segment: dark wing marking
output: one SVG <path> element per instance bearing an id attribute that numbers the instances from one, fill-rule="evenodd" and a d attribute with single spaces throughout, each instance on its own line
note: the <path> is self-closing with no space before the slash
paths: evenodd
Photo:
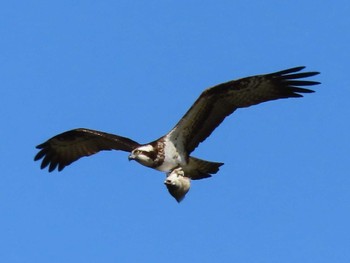
<path id="1" fill-rule="evenodd" d="M 272 100 L 295 97 L 302 97 L 301 93 L 311 93 L 315 91 L 300 87 L 321 84 L 315 81 L 298 80 L 319 74 L 319 72 L 310 72 L 294 73 L 300 71 L 306 67 L 297 67 L 293 68 L 265 75 L 259 75 L 231 81 L 217 85 L 204 91 L 174 128 L 167 135 L 171 140 L 181 144 L 189 154 L 203 141 L 208 137 L 223 120 L 237 109 L 247 107 Z"/>
<path id="2" fill-rule="evenodd" d="M 50 167 L 48 169 L 50 173 L 57 168 L 60 171 L 73 162 L 84 156 L 89 156 L 103 150 L 120 150 L 130 152 L 136 147 L 141 146 L 136 142 L 128 138 L 93 130 L 80 128 L 65 132 L 55 136 L 35 148 L 40 149 L 34 159 L 36 161 L 43 158 L 41 165 L 41 170 L 48 166 Z"/>

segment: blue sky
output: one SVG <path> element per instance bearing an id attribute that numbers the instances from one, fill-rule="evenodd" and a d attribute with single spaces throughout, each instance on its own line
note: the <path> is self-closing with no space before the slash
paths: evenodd
<path id="1" fill-rule="evenodd" d="M 77 1 L 8 1 L 0 4 L 0 90 L 2 126 L 0 193 L 0 262 L 37 262 L 92 262 L 350 262 L 350 230 L 349 117 L 350 113 L 348 99 L 350 92 L 348 73 L 350 54 L 350 4 L 346 1 L 188 1 Z M 58 133 L 74 128 L 85 127 L 127 136 L 141 143 L 146 143 L 168 132 L 205 88 L 232 79 L 280 70 L 305 64 L 309 70 L 322 72 L 313 79 L 323 82 L 314 92 L 301 99 L 280 100 L 237 111 L 220 126 L 193 154 L 201 158 L 225 163 L 218 174 L 210 179 L 194 182 L 190 192 L 181 204 L 177 204 L 163 186 L 164 174 L 128 161 L 126 152 L 106 152 L 80 160 L 59 173 L 39 169 L 39 162 L 33 162 L 36 145 Z"/>

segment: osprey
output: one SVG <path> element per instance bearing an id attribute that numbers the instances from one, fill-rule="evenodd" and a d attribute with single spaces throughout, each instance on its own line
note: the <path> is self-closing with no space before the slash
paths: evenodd
<path id="1" fill-rule="evenodd" d="M 223 163 L 206 161 L 190 156 L 196 147 L 208 137 L 223 121 L 227 117 L 237 109 L 247 107 L 271 100 L 302 97 L 301 93 L 311 93 L 315 91 L 300 87 L 321 84 L 315 81 L 308 81 L 302 79 L 319 74 L 319 72 L 299 72 L 306 67 L 296 67 L 289 69 L 268 74 L 248 77 L 220 84 L 205 90 L 170 132 L 156 140 L 146 144 L 141 144 L 128 138 L 95 130 L 80 128 L 64 132 L 53 137 L 36 147 L 39 151 L 35 157 L 35 161 L 42 159 L 41 169 L 48 167 L 49 173 L 57 168 L 59 172 L 73 162 L 84 156 L 89 156 L 104 150 L 119 150 L 129 152 L 129 160 L 134 160 L 143 165 L 166 173 L 165 184 L 170 194 L 179 202 L 183 199 L 190 188 L 191 181 L 210 177 L 217 172 Z"/>

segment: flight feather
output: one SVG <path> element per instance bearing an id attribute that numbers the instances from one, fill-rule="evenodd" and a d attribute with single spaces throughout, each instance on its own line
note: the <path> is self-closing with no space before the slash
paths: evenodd
<path id="1" fill-rule="evenodd" d="M 140 145 L 136 142 L 128 138 L 116 135 L 89 129 L 80 129 L 82 128 L 72 130 L 56 135 L 45 142 L 35 147 L 40 150 L 34 158 L 35 161 L 43 158 L 41 165 L 41 170 L 49 165 L 49 173 L 57 168 L 59 172 L 62 170 L 68 165 L 82 157 L 91 155 L 103 150 L 119 150 L 129 152 Z"/>
<path id="2" fill-rule="evenodd" d="M 175 140 L 181 144 L 189 154 L 219 126 L 223 120 L 237 109 L 247 107 L 268 101 L 285 98 L 298 97 L 302 97 L 301 93 L 310 93 L 315 91 L 300 87 L 305 86 L 309 86 L 319 84 L 319 82 L 301 80 L 300 79 L 320 74 L 317 72 L 308 72 L 294 73 L 301 71 L 305 67 L 296 67 L 289 69 L 269 74 L 253 76 L 231 81 L 217 85 L 204 91 L 168 135 L 170 139 Z"/>

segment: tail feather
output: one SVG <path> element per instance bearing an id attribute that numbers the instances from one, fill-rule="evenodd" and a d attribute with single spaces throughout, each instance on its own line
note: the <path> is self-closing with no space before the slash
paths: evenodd
<path id="1" fill-rule="evenodd" d="M 211 177 L 211 174 L 215 174 L 219 171 L 219 167 L 223 165 L 225 163 L 211 162 L 203 160 L 193 157 L 189 157 L 189 161 L 187 166 L 183 167 L 185 174 L 185 176 L 190 178 L 193 180 L 197 180 L 205 178 Z"/>

